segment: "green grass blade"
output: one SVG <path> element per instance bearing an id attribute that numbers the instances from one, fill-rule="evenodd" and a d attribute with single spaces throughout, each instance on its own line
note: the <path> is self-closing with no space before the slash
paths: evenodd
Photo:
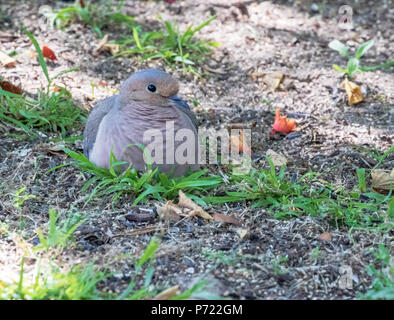
<path id="1" fill-rule="evenodd" d="M 361 45 L 358 49 L 356 53 L 355 59 L 359 59 L 373 46 L 374 42 L 373 40 L 369 40 Z"/>
<path id="2" fill-rule="evenodd" d="M 38 59 L 45 76 L 47 79 L 49 85 L 51 81 L 49 76 L 46 63 L 42 52 L 40 47 L 38 43 L 34 37 L 29 31 L 24 28 L 23 29 L 24 33 L 27 35 L 32 42 L 36 50 L 38 55 Z"/>

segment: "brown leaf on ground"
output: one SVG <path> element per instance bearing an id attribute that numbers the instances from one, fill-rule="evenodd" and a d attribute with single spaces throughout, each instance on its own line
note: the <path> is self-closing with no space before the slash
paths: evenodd
<path id="1" fill-rule="evenodd" d="M 352 82 L 347 79 L 346 80 L 342 82 L 341 87 L 345 88 L 348 98 L 348 103 L 349 105 L 356 104 L 362 101 L 363 99 L 361 89 L 359 86 Z"/>
<path id="2" fill-rule="evenodd" d="M 378 169 L 372 170 L 371 172 L 372 184 L 372 188 L 376 190 L 384 190 L 389 191 L 390 189 L 394 189 L 394 167 L 390 172 L 386 170 Z"/>
<path id="3" fill-rule="evenodd" d="M 287 164 L 288 161 L 287 160 L 283 155 L 279 154 L 274 151 L 270 149 L 268 151 L 267 149 L 266 155 L 270 157 L 275 167 L 280 167 Z"/>
<path id="4" fill-rule="evenodd" d="M 252 80 L 256 81 L 260 77 L 262 81 L 267 87 L 267 91 L 272 92 L 273 92 L 278 88 L 284 77 L 284 73 L 277 71 L 273 71 L 275 72 L 265 73 L 253 73 L 250 75 L 252 79 Z"/>
<path id="5" fill-rule="evenodd" d="M 14 67 L 15 65 L 16 60 L 13 58 L 9 56 L 5 53 L 1 51 L 0 52 L 0 62 L 3 67 Z"/>
<path id="6" fill-rule="evenodd" d="M 97 46 L 94 51 L 96 52 L 100 52 L 98 51 L 102 50 L 103 46 L 108 43 L 108 42 L 109 37 L 107 33 L 101 40 Z"/>
<path id="7" fill-rule="evenodd" d="M 3 90 L 12 93 L 22 95 L 22 89 L 17 86 L 16 86 L 11 83 L 7 81 L 0 81 L 0 86 L 2 89 Z"/>
<path id="8" fill-rule="evenodd" d="M 130 212 L 124 216 L 127 220 L 131 221 L 140 222 L 149 222 L 153 221 L 155 217 L 152 214 L 148 213 L 132 212 Z"/>
<path id="9" fill-rule="evenodd" d="M 223 214 L 215 212 L 213 215 L 213 220 L 215 221 L 232 224 L 240 227 L 242 224 L 239 220 L 233 217 Z"/>
<path id="10" fill-rule="evenodd" d="M 169 201 L 163 206 L 156 206 L 158 215 L 159 215 L 160 219 L 166 220 L 169 221 L 177 221 L 181 219 L 182 210 L 178 206 L 174 204 L 170 201 Z"/>
<path id="11" fill-rule="evenodd" d="M 64 143 L 62 142 L 56 142 L 42 143 L 42 142 L 32 148 L 34 151 L 47 152 L 57 155 L 65 154 L 63 150 L 65 147 Z"/>
<path id="12" fill-rule="evenodd" d="M 208 220 L 212 220 L 213 219 L 211 215 L 210 215 L 199 206 L 195 203 L 189 198 L 180 190 L 179 191 L 179 200 L 178 205 L 179 207 L 192 209 L 196 214 L 203 218 Z"/>
<path id="13" fill-rule="evenodd" d="M 332 237 L 331 239 L 331 234 L 328 232 L 323 232 L 323 233 L 319 235 L 319 238 L 322 240 L 327 241 L 331 241 Z"/>
<path id="14" fill-rule="evenodd" d="M 156 295 L 153 299 L 156 300 L 168 300 L 175 296 L 176 296 L 180 289 L 178 285 L 171 287 L 167 289 Z"/>
<path id="15" fill-rule="evenodd" d="M 100 52 L 104 51 L 108 51 L 113 55 L 114 55 L 119 52 L 119 45 L 117 44 L 112 43 L 108 43 L 108 38 L 109 40 L 108 34 L 103 37 L 103 38 L 97 46 L 94 51 L 95 54 L 97 54 Z"/>

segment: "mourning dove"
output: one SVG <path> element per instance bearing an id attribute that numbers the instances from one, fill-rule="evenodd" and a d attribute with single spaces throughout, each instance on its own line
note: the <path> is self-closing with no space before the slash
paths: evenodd
<path id="1" fill-rule="evenodd" d="M 179 87 L 178 81 L 164 71 L 150 69 L 140 71 L 135 73 L 125 81 L 118 94 L 99 101 L 90 114 L 84 132 L 83 150 L 88 159 L 99 167 L 110 168 L 110 156 L 111 150 L 118 161 L 125 161 L 137 170 L 146 171 L 149 160 L 154 168 L 159 167 L 160 171 L 175 176 L 185 175 L 189 167 L 192 170 L 198 170 L 198 147 L 197 122 L 193 113 L 187 103 L 177 96 Z M 150 152 L 151 157 L 144 157 L 143 146 Z"/>

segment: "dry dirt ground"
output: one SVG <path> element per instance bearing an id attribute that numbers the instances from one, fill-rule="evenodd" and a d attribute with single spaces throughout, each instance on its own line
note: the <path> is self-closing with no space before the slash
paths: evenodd
<path id="1" fill-rule="evenodd" d="M 377 161 L 353 146 L 358 146 L 385 151 L 392 145 L 394 136 L 394 77 L 392 70 L 358 74 L 357 79 L 366 94 L 365 101 L 353 107 L 347 106 L 345 92 L 339 87 L 343 77 L 332 68 L 332 64 L 345 65 L 344 59 L 326 45 L 335 38 L 355 48 L 368 39 L 374 38 L 375 44 L 363 59 L 366 65 L 381 64 L 394 56 L 394 1 L 349 1 L 353 9 L 353 30 L 340 29 L 337 22 L 339 2 L 325 0 L 320 7 L 311 1 L 240 1 L 211 0 L 201 1 L 176 1 L 175 5 L 160 1 L 126 1 L 124 11 L 149 29 L 157 27 L 159 14 L 165 20 L 177 21 L 183 30 L 191 23 L 196 25 L 215 14 L 217 18 L 198 34 L 199 38 L 221 42 L 205 63 L 207 76 L 197 78 L 169 68 L 163 63 L 155 61 L 141 63 L 136 57 L 112 59 L 105 53 L 95 55 L 93 51 L 99 40 L 91 30 L 77 22 L 62 30 L 50 29 L 38 12 L 40 5 L 49 5 L 53 8 L 64 7 L 67 3 L 59 1 L 9 1 L 1 1 L 1 30 L 14 34 L 12 38 L 0 39 L 0 48 L 4 51 L 15 50 L 18 54 L 16 68 L 1 70 L 1 75 L 32 94 L 46 82 L 36 59 L 30 58 L 31 42 L 18 29 L 20 21 L 33 33 L 39 42 L 49 46 L 58 54 L 58 61 L 49 65 L 50 74 L 79 64 L 80 70 L 62 77 L 55 83 L 66 86 L 72 94 L 77 106 L 92 105 L 98 100 L 112 94 L 133 71 L 151 67 L 166 69 L 179 79 L 181 84 L 180 95 L 190 102 L 194 100 L 200 102 L 196 113 L 201 125 L 220 128 L 234 122 L 253 126 L 252 149 L 256 155 L 263 155 L 269 148 L 289 158 L 288 172 L 296 174 L 303 174 L 309 169 L 325 173 L 323 179 L 351 190 L 357 183 L 356 168 L 372 168 Z M 178 224 L 164 224 L 160 248 L 155 263 L 154 285 L 163 288 L 178 284 L 184 290 L 204 276 L 209 280 L 216 294 L 227 298 L 258 299 L 352 299 L 369 288 L 372 280 L 364 268 L 374 260 L 370 250 L 381 244 L 392 248 L 393 234 L 356 230 L 331 224 L 327 220 L 303 216 L 289 220 L 276 220 L 263 209 L 253 210 L 245 203 L 216 206 L 211 210 L 237 216 L 249 230 L 249 238 L 241 240 L 235 226 L 190 219 Z M 85 206 L 86 194 L 80 191 L 88 177 L 70 165 L 46 174 L 48 169 L 71 160 L 63 153 L 49 151 L 46 137 L 30 141 L 17 139 L 8 134 L 14 129 L 0 123 L 0 221 L 6 222 L 12 231 L 20 229 L 20 215 L 13 205 L 14 193 L 23 186 L 27 187 L 26 192 L 37 197 L 25 202 L 22 210 L 25 221 L 23 232 L 11 239 L 0 236 L 1 259 L 0 268 L 10 278 L 17 278 L 24 246 L 38 243 L 35 230 L 48 224 L 48 208 L 56 208 L 63 216 L 68 212 L 81 212 L 90 218 L 76 232 L 76 247 L 60 254 L 56 259 L 66 266 L 95 259 L 98 266 L 105 265 L 118 272 L 101 284 L 102 289 L 120 292 L 127 286 L 134 259 L 148 243 L 153 233 L 137 235 L 131 233 L 138 229 L 161 224 L 159 220 L 141 223 L 129 221 L 124 215 L 139 209 L 131 205 L 132 199 L 123 198 L 113 206 L 110 199 L 96 199 Z M 276 107 L 296 119 L 301 131 L 288 138 L 269 136 Z M 276 92 L 268 92 L 265 84 L 249 75 L 281 71 L 285 79 Z M 352 286 L 340 286 L 341 270 L 348 265 L 353 270 Z M 103 30 L 112 41 L 120 36 L 115 27 Z M 394 158 L 393 154 L 383 162 L 382 168 L 393 168 Z M 280 272 L 275 261 L 286 256 L 288 261 L 281 263 L 286 272 Z M 319 240 L 319 234 L 330 231 L 332 241 Z M 91 102 L 93 84 L 102 80 L 108 85 L 96 87 Z M 153 201 L 140 207 L 153 211 Z M 70 147 L 81 152 L 80 141 Z M 265 165 L 257 156 L 254 166 Z M 72 135 L 82 134 L 77 129 Z"/>

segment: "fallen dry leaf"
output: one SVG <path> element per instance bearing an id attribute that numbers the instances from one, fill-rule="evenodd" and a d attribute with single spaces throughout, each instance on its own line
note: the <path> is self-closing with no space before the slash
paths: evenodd
<path id="1" fill-rule="evenodd" d="M 5 67 L 14 67 L 15 65 L 16 60 L 13 58 L 9 56 L 5 53 L 1 51 L 0 52 L 0 63 Z"/>
<path id="2" fill-rule="evenodd" d="M 270 157 L 275 167 L 280 167 L 287 164 L 288 161 L 287 160 L 283 155 L 279 154 L 274 151 L 270 149 L 268 151 L 267 149 L 266 155 Z"/>
<path id="3" fill-rule="evenodd" d="M 356 104 L 362 101 L 363 99 L 361 89 L 359 86 L 352 82 L 347 79 L 342 82 L 341 87 L 345 88 L 348 98 L 348 103 L 349 105 Z"/>
<path id="4" fill-rule="evenodd" d="M 239 135 L 231 135 L 231 140 L 230 149 L 233 148 L 239 152 L 244 152 L 250 155 L 248 156 L 251 156 L 252 155 L 252 151 L 248 145 L 245 141 L 244 134 L 243 130 L 241 129 Z"/>
<path id="5" fill-rule="evenodd" d="M 213 219 L 211 215 L 210 215 L 199 206 L 195 203 L 189 198 L 180 190 L 179 191 L 179 200 L 178 205 L 179 207 L 192 209 L 196 214 L 203 218 L 208 220 L 212 220 Z"/>
<path id="6" fill-rule="evenodd" d="M 99 52 L 103 47 L 104 45 L 108 43 L 108 42 L 109 37 L 107 33 L 101 40 L 95 49 L 95 52 Z"/>
<path id="7" fill-rule="evenodd" d="M 53 50 L 46 46 L 43 46 L 42 51 L 44 57 L 47 58 L 52 61 L 57 60 L 57 58 Z"/>
<path id="8" fill-rule="evenodd" d="M 124 216 L 127 220 L 131 221 L 140 222 L 150 222 L 154 220 L 155 218 L 153 214 L 149 213 L 134 212 L 130 212 Z"/>
<path id="9" fill-rule="evenodd" d="M 275 132 L 279 132 L 287 134 L 293 131 L 297 122 L 293 119 L 287 119 L 287 116 L 281 116 L 280 113 L 280 109 L 276 109 L 275 118 L 272 131 L 271 130 L 271 134 L 274 134 Z"/>
<path id="10" fill-rule="evenodd" d="M 117 54 L 119 51 L 119 45 L 114 43 L 109 43 L 105 45 L 104 48 L 107 48 L 110 52 L 113 55 Z"/>
<path id="11" fill-rule="evenodd" d="M 42 142 L 32 148 L 34 151 L 47 152 L 57 155 L 61 154 L 65 154 L 64 153 L 63 149 L 65 148 L 65 144 L 63 142 L 59 142 L 55 143 L 56 142 L 42 143 Z"/>
<path id="12" fill-rule="evenodd" d="M 331 239 L 331 234 L 328 232 L 323 232 L 323 233 L 319 235 L 319 238 L 322 240 L 327 241 L 331 241 L 332 237 Z"/>
<path id="13" fill-rule="evenodd" d="M 178 206 L 174 204 L 170 201 L 169 201 L 163 206 L 156 206 L 158 215 L 159 215 L 160 219 L 166 220 L 169 221 L 177 221 L 181 219 L 182 210 Z"/>
<path id="14" fill-rule="evenodd" d="M 279 86 L 284 77 L 283 73 L 279 72 L 271 72 L 273 73 L 269 73 L 265 74 L 262 78 L 262 80 L 267 86 L 267 88 L 269 92 L 274 92 Z"/>
<path id="15" fill-rule="evenodd" d="M 108 34 L 103 37 L 103 38 L 97 46 L 94 51 L 96 54 L 102 51 L 108 51 L 113 55 L 114 55 L 119 52 L 119 45 L 117 44 L 112 43 L 108 43 L 109 38 Z"/>
<path id="16" fill-rule="evenodd" d="M 237 233 L 241 240 L 246 239 L 249 235 L 249 229 L 246 229 L 240 228 L 236 230 Z"/>
<path id="17" fill-rule="evenodd" d="M 7 81 L 0 81 L 0 86 L 2 89 L 2 90 L 16 94 L 22 95 L 22 89 L 18 87 Z"/>
<path id="18" fill-rule="evenodd" d="M 166 230 L 165 229 L 163 226 L 148 226 L 143 228 L 134 230 L 132 231 L 123 232 L 113 235 L 112 238 L 118 237 L 122 237 L 139 235 L 153 232 Z"/>
<path id="19" fill-rule="evenodd" d="M 239 220 L 233 217 L 223 214 L 215 212 L 213 215 L 213 220 L 215 221 L 232 224 L 240 227 L 242 224 Z"/>
<path id="20" fill-rule="evenodd" d="M 180 289 L 178 285 L 171 287 L 167 289 L 156 295 L 153 299 L 156 300 L 168 300 L 175 296 L 176 296 Z"/>
<path id="21" fill-rule="evenodd" d="M 378 169 L 372 170 L 371 172 L 372 184 L 372 188 L 378 190 L 384 190 L 388 191 L 392 189 L 394 190 L 394 167 L 390 172 L 386 170 Z"/>
<path id="22" fill-rule="evenodd" d="M 260 78 L 264 84 L 266 84 L 269 92 L 273 92 L 278 88 L 284 77 L 284 73 L 277 71 L 273 71 L 275 72 L 265 73 L 256 72 L 250 74 L 251 79 L 254 81 L 258 80 Z"/>

